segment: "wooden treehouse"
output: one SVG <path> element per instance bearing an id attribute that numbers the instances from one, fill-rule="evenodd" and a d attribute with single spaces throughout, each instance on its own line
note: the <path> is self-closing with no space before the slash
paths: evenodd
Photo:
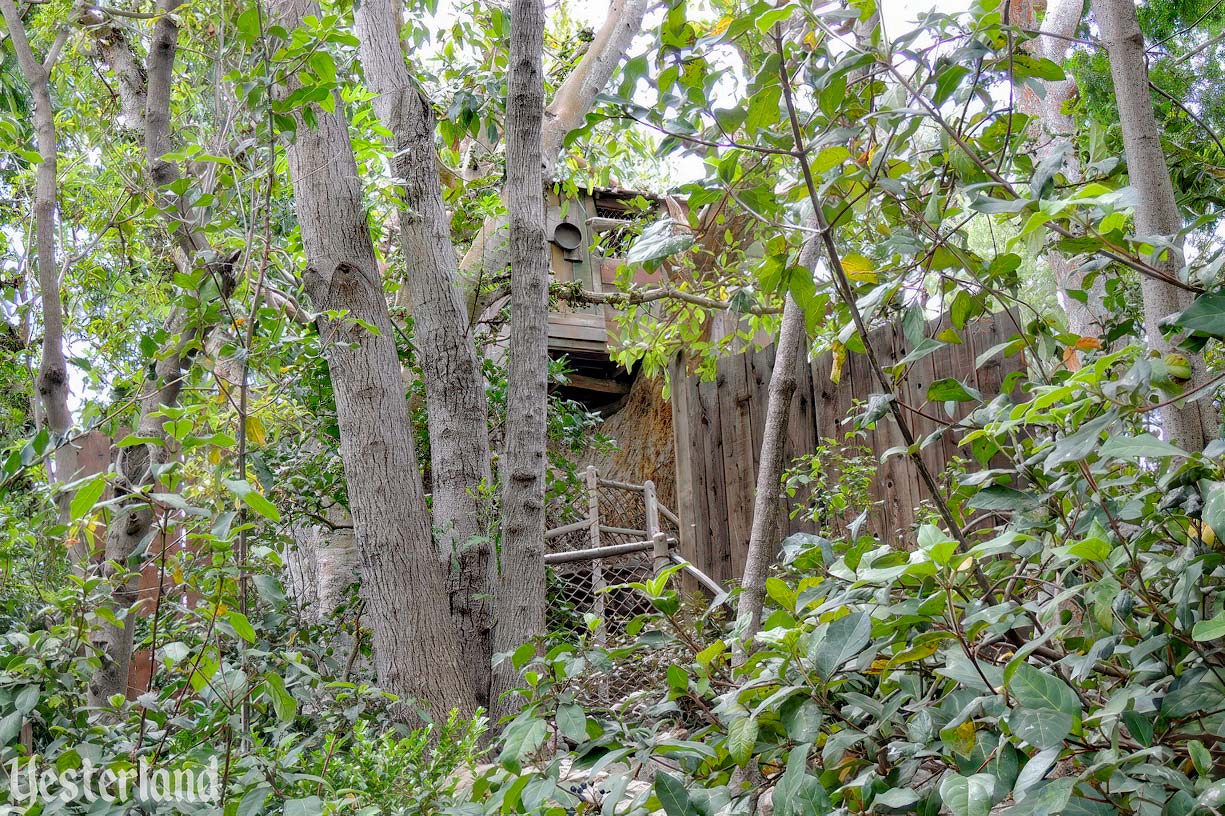
<path id="1" fill-rule="evenodd" d="M 637 191 L 596 187 L 591 193 L 581 191 L 576 197 L 564 198 L 552 191 L 547 194 L 546 231 L 550 244 L 553 277 L 558 282 L 577 282 L 584 290 L 598 293 L 615 292 L 616 273 L 635 234 L 636 221 L 663 208 L 663 200 L 657 196 Z M 549 315 L 549 351 L 554 358 L 567 357 L 572 371 L 566 394 L 593 408 L 608 408 L 617 404 L 631 390 L 632 374 L 610 359 L 609 348 L 616 343 L 613 307 L 602 305 L 574 306 L 559 304 Z M 635 284 L 646 285 L 657 282 L 658 275 L 639 271 L 634 276 Z"/>

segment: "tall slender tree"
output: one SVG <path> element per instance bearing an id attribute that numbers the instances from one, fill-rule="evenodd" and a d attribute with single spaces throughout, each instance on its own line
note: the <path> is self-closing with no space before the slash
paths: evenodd
<path id="1" fill-rule="evenodd" d="M 368 0 L 355 7 L 356 28 L 366 82 L 376 95 L 373 105 L 382 123 L 391 133 L 392 171 L 401 180 L 399 221 L 405 283 L 425 389 L 431 460 L 433 521 L 440 557 L 447 575 L 451 612 L 464 654 L 465 667 L 480 703 L 487 704 L 491 657 L 487 587 L 490 513 L 481 500 L 492 481 L 484 381 L 463 300 L 457 285 L 458 260 L 450 237 L 450 222 L 443 203 L 434 136 L 436 123 L 430 100 L 423 95 L 407 65 L 399 34 L 403 14 L 399 0 Z"/>
<path id="2" fill-rule="evenodd" d="M 34 204 L 35 240 L 43 330 L 40 363 L 35 385 L 43 423 L 58 446 L 54 458 L 54 477 L 59 484 L 71 480 L 76 470 L 76 455 L 73 445 L 61 443 L 72 428 L 73 418 L 69 403 L 69 381 L 64 346 L 63 306 L 60 293 L 60 278 L 56 256 L 56 237 L 58 142 L 49 76 L 66 38 L 67 27 L 62 29 L 50 51 L 40 60 L 34 53 L 21 16 L 12 0 L 0 0 L 0 10 L 5 20 L 20 69 L 30 89 L 33 100 L 34 125 L 39 162 L 36 169 Z M 68 522 L 70 495 L 62 490 L 57 497 L 61 521 Z M 73 551 L 74 560 L 81 561 L 86 554 L 79 544 Z"/>
<path id="3" fill-rule="evenodd" d="M 506 446 L 503 462 L 502 527 L 499 573 L 495 591 L 494 651 L 505 652 L 543 632 L 545 587 L 544 555 L 548 352 L 548 296 L 549 258 L 546 244 L 541 142 L 544 102 L 542 57 L 545 16 L 541 0 L 513 0 L 510 30 L 505 197 L 508 211 L 511 258 L 511 307 Z M 505 693 L 518 686 L 518 675 L 507 660 L 495 667 L 492 694 L 493 711 L 498 717 L 514 712 L 515 704 Z"/>
<path id="4" fill-rule="evenodd" d="M 465 674 L 449 612 L 443 573 L 434 547 L 387 303 L 363 203 L 363 191 L 350 140 L 343 104 L 337 99 L 332 112 L 317 110 L 313 127 L 297 112 L 298 128 L 286 152 L 307 264 L 303 284 L 321 315 L 317 322 L 330 371 L 340 434 L 340 449 L 363 571 L 363 585 L 380 683 L 388 690 L 423 703 L 437 720 L 453 707 L 470 714 L 476 704 L 469 678 Z M 321 11 L 313 0 L 277 0 L 271 7 L 276 23 L 291 31 Z M 296 78 L 286 77 L 277 91 L 286 96 L 296 87 Z"/>
<path id="5" fill-rule="evenodd" d="M 120 66 L 121 99 L 142 101 L 146 173 L 153 192 L 182 254 L 181 265 L 190 270 L 198 260 L 206 269 L 204 289 L 214 294 L 203 310 L 175 309 L 165 323 L 172 345 L 157 356 L 142 387 L 135 435 L 159 441 L 120 449 L 116 464 L 117 491 L 125 497 L 114 513 L 107 530 L 101 575 L 114 582 L 108 604 L 112 614 L 101 620 L 90 638 L 101 657 L 101 664 L 90 679 L 88 689 L 91 705 L 99 706 L 126 692 L 133 647 L 134 623 L 127 616 L 138 600 L 138 565 L 133 562 L 157 533 L 156 513 L 142 492 L 155 482 L 156 465 L 167 462 L 173 454 L 164 426 L 163 409 L 177 405 L 184 377 L 191 364 L 191 352 L 204 346 L 208 334 L 221 315 L 220 302 L 231 294 L 236 285 L 235 264 L 239 255 L 220 256 L 211 246 L 183 197 L 169 188 L 181 177 L 177 165 L 164 157 L 173 147 L 170 110 L 179 27 L 174 13 L 182 0 L 161 0 L 144 70 L 133 69 L 139 64 L 124 42 L 114 41 L 104 55 Z"/>
<path id="6" fill-rule="evenodd" d="M 1164 259 L 1155 264 L 1167 278 L 1176 278 L 1184 261 L 1182 232 L 1184 225 L 1163 151 L 1150 93 L 1144 37 L 1137 20 L 1134 0 L 1093 0 L 1092 8 L 1107 49 L 1118 108 L 1130 181 L 1136 195 L 1135 224 L 1138 235 L 1169 242 Z M 1187 451 L 1199 452 L 1207 442 L 1218 437 L 1220 419 L 1204 389 L 1191 399 L 1162 408 L 1162 423 L 1171 440 Z M 1150 347 L 1166 354 L 1176 353 L 1161 332 L 1161 322 L 1171 314 L 1185 309 L 1194 300 L 1194 293 L 1153 276 L 1143 276 L 1141 284 L 1145 325 Z M 1191 388 L 1205 384 L 1206 378 L 1204 362 L 1200 355 L 1187 355 L 1192 371 Z"/>

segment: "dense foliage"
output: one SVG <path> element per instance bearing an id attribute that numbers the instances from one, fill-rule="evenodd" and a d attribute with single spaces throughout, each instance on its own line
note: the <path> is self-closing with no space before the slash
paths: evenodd
<path id="1" fill-rule="evenodd" d="M 736 589 L 711 600 L 674 567 L 628 586 L 652 608 L 605 639 L 598 621 L 549 594 L 554 631 L 504 657 L 522 672 L 524 709 L 509 721 L 432 717 L 381 688 L 360 577 L 342 571 L 326 604 L 320 574 L 299 567 L 309 539 L 335 547 L 354 526 L 325 326 L 356 323 L 343 311 L 317 315 L 301 281 L 306 260 L 285 151 L 323 115 L 345 112 L 392 327 L 425 492 L 435 487 L 421 341 L 408 295 L 413 259 L 397 240 L 401 182 L 359 58 L 352 4 L 328 3 L 293 32 L 271 23 L 263 4 L 194 3 L 158 13 L 52 1 L 17 5 L 35 49 L 59 53 L 50 81 L 58 139 L 57 231 L 75 426 L 65 435 L 49 429 L 36 382 L 43 329 L 32 212 L 39 164 L 26 79 L 0 39 L 0 764 L 38 770 L 219 769 L 220 800 L 182 807 L 227 816 L 397 813 L 711 816 L 772 811 L 782 816 L 836 813 L 1193 814 L 1225 811 L 1225 544 L 1225 441 L 1186 451 L 1160 425 L 1170 406 L 1218 405 L 1225 303 L 1222 287 L 1221 4 L 1148 2 L 1138 10 L 1150 46 L 1153 99 L 1185 228 L 1180 235 L 1140 235 L 1108 59 L 1089 16 L 1079 24 L 1066 67 L 1035 52 L 1038 19 L 1015 20 L 1009 3 L 985 0 L 902 27 L 883 3 L 659 3 L 609 86 L 565 142 L 549 191 L 563 197 L 628 183 L 664 196 L 628 198 L 628 251 L 609 292 L 555 284 L 553 308 L 598 301 L 617 310 L 616 359 L 644 376 L 662 376 L 678 355 L 708 374 L 720 356 L 775 337 L 788 299 L 802 310 L 811 354 L 831 354 L 835 386 L 850 355 L 869 355 L 878 375 L 871 397 L 842 419 L 845 432 L 788 463 L 781 484 L 816 532 L 783 539 L 760 632 L 731 615 Z M 403 32 L 415 85 L 437 118 L 435 146 L 453 245 L 462 255 L 501 217 L 509 11 L 498 3 L 413 4 Z M 921 415 L 942 427 L 888 453 L 909 458 L 949 434 L 966 454 L 937 474 L 906 545 L 886 544 L 867 527 L 876 469 L 863 443 L 881 427 Z M 140 62 L 160 15 L 173 13 L 182 31 L 171 104 L 179 178 L 161 190 L 147 180 L 142 140 L 104 49 L 126 42 Z M 578 463 L 612 448 L 593 409 L 560 396 L 574 369 L 553 360 L 547 430 L 550 522 L 580 518 Z M 900 405 L 896 389 L 938 349 L 963 343 L 976 318 L 1009 311 L 1013 335 L 976 362 L 1021 355 L 1025 372 L 984 396 L 966 373 L 933 381 L 923 405 Z M 508 427 L 505 307 L 471 314 L 488 415 L 473 417 L 500 451 Z M 107 626 L 134 631 L 136 654 L 153 665 L 135 695 L 83 703 L 106 658 L 89 636 Z M 114 467 L 80 480 L 58 479 L 55 452 L 94 436 L 147 453 L 149 479 L 136 485 Z M 546 37 L 545 91 L 557 93 L 598 37 L 564 4 Z M 71 553 L 98 549 L 135 502 L 154 511 L 152 528 L 129 557 L 83 570 Z M 142 383 L 162 360 L 183 356 L 182 394 L 151 416 L 164 435 L 140 435 Z M 1165 353 L 1145 320 L 1143 281 L 1161 277 L 1168 257 L 1191 305 L 1164 318 Z M 1020 103 L 1072 78 L 1075 133 L 1055 150 L 1039 116 Z M 71 796 L 17 807 L 24 814 L 165 812 L 166 802 L 94 803 Z M 211 251 L 185 259 L 165 196 L 189 214 Z M 868 328 L 898 324 L 910 351 L 878 367 Z M 1100 301 L 1100 332 L 1070 326 L 1067 305 Z M 476 282 L 469 305 L 506 293 L 505 269 Z M 643 687 L 623 699 L 600 693 L 609 678 L 635 676 Z M 213 273 L 218 258 L 233 257 L 238 286 L 229 295 Z M 495 518 L 499 485 L 482 483 L 479 505 Z M 797 260 L 808 241 L 822 241 L 813 269 Z M 1052 257 L 1076 270 L 1073 286 L 1051 273 Z M 113 600 L 137 580 L 144 588 L 130 606 Z M 482 542 L 498 546 L 498 526 L 485 519 Z M 1208 370 L 1194 381 L 1189 359 L 1203 354 Z"/>

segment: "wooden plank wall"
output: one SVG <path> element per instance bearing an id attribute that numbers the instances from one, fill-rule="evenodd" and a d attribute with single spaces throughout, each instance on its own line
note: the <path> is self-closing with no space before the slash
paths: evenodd
<path id="1" fill-rule="evenodd" d="M 688 370 L 682 353 L 672 365 L 671 380 L 677 476 L 677 511 L 682 522 L 680 553 L 717 581 L 730 583 L 743 573 L 754 502 L 756 475 L 775 349 L 771 346 L 719 360 L 715 380 L 705 382 Z M 852 426 L 846 420 L 855 404 L 881 392 L 864 355 L 848 355 L 839 385 L 830 381 L 833 357 L 828 353 L 809 362 L 803 349 L 797 389 L 791 410 L 787 444 L 787 461 L 814 451 L 820 439 L 843 439 Z M 1016 326 L 1010 314 L 1002 313 L 974 321 L 961 332 L 962 345 L 948 345 L 911 366 L 898 395 L 904 404 L 933 416 L 944 416 L 942 406 L 926 404 L 925 394 L 934 380 L 955 376 L 980 390 L 988 400 L 998 394 L 1005 377 L 1023 366 L 1021 359 L 998 354 L 977 367 L 976 357 L 1016 334 Z M 895 455 L 879 465 L 869 524 L 876 536 L 905 545 L 915 524 L 915 509 L 929 498 L 912 461 Z M 929 445 L 921 455 L 934 474 L 940 474 L 954 455 L 974 461 L 958 444 L 959 433 L 951 431 Z M 873 344 L 886 367 L 903 358 L 909 351 L 900 326 L 885 326 L 873 332 Z M 888 416 L 858 440 L 871 449 L 878 463 L 884 452 L 903 443 L 896 423 Z M 911 412 L 912 427 L 917 437 L 927 436 L 941 427 L 936 421 Z M 784 512 L 780 516 L 782 535 L 811 530 L 811 525 Z M 948 326 L 940 320 L 930 322 L 926 336 L 934 336 Z"/>

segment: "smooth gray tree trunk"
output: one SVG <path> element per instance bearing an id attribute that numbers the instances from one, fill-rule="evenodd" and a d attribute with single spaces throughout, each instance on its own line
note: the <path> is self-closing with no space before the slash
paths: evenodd
<path id="1" fill-rule="evenodd" d="M 1168 258 L 1156 265 L 1170 276 L 1176 276 L 1183 263 L 1181 231 L 1184 225 L 1165 160 L 1149 88 L 1144 38 L 1138 23 L 1133 0 L 1093 0 L 1092 5 L 1108 54 L 1122 130 L 1129 177 L 1136 195 L 1135 228 L 1140 237 L 1160 237 L 1174 243 Z M 1219 435 L 1219 417 L 1211 404 L 1210 393 L 1202 389 L 1190 400 L 1163 408 L 1161 418 L 1168 439 L 1189 452 L 1197 452 Z M 1172 313 L 1185 309 L 1194 299 L 1193 293 L 1145 275 L 1141 281 L 1146 332 L 1150 347 L 1163 354 L 1174 351 L 1162 334 L 1159 324 Z M 1202 356 L 1178 352 L 1187 357 L 1192 369 L 1191 388 L 1205 383 L 1207 378 Z"/>
<path id="2" fill-rule="evenodd" d="M 492 655 L 489 614 L 490 510 L 483 499 L 492 483 L 485 386 L 462 296 L 457 286 L 457 261 L 439 181 L 434 116 L 429 100 L 420 91 L 406 63 L 399 34 L 402 12 L 399 0 L 364 0 L 354 11 L 366 83 L 376 95 L 373 105 L 383 125 L 392 133 L 392 174 L 402 181 L 399 221 L 407 302 L 413 317 L 413 333 L 425 386 L 431 460 L 433 521 L 439 553 L 447 575 L 450 607 L 468 674 L 479 704 L 487 707 Z"/>
<path id="3" fill-rule="evenodd" d="M 62 484 L 72 479 L 77 468 L 75 449 L 69 444 L 61 444 L 72 428 L 73 419 L 69 404 L 69 381 L 63 345 L 63 309 L 60 293 L 60 279 L 56 258 L 57 165 L 58 147 L 50 89 L 50 65 L 39 60 L 32 50 L 21 16 L 12 0 L 0 0 L 0 6 L 20 68 L 31 90 L 37 148 L 41 160 L 36 169 L 34 213 L 39 286 L 43 327 L 40 362 L 35 384 L 44 427 L 50 432 L 53 443 L 59 445 L 54 456 L 53 481 Z M 71 495 L 62 489 L 56 497 L 61 521 L 67 524 Z M 75 563 L 82 563 L 86 555 L 83 545 L 76 545 L 71 554 Z"/>
<path id="4" fill-rule="evenodd" d="M 387 690 L 422 704 L 437 721 L 454 707 L 469 715 L 474 709 L 473 691 L 465 673 L 451 620 L 444 578 L 433 541 L 385 294 L 366 218 L 362 186 L 355 161 L 342 102 L 337 97 L 335 113 L 317 110 L 317 127 L 308 127 L 301 119 L 287 154 L 297 214 L 308 265 L 302 283 L 320 312 L 347 312 L 347 317 L 320 317 L 317 323 L 329 365 L 341 438 L 340 449 L 362 568 L 363 584 L 379 682 Z M 271 5 L 273 19 L 288 30 L 296 29 L 307 15 L 321 14 L 314 0 L 279 0 Z"/>
<path id="5" fill-rule="evenodd" d="M 567 135 L 582 125 L 596 98 L 605 88 L 641 28 L 650 0 L 612 0 L 605 19 L 580 62 L 561 84 L 545 111 L 541 132 L 541 149 L 544 163 L 543 174 L 546 179 L 552 178 Z M 461 284 L 471 313 L 480 317 L 489 305 L 477 292 L 482 284 L 504 275 L 510 260 L 510 249 L 506 218 L 491 217 L 487 219 L 460 264 Z"/>
<path id="6" fill-rule="evenodd" d="M 1063 173 L 1070 183 L 1081 182 L 1082 172 L 1074 143 L 1076 123 L 1066 107 L 1078 92 L 1074 81 L 1069 75 L 1066 79 L 1040 82 L 1045 93 L 1041 98 L 1028 86 L 1020 87 L 1020 108 L 1036 116 L 1034 128 L 1037 132 L 1036 159 L 1040 162 L 1062 150 L 1065 154 Z M 1085 337 L 1100 337 L 1109 319 L 1105 304 L 1105 277 L 1098 273 L 1086 287 L 1085 275 L 1069 258 L 1056 248 L 1046 253 L 1048 265 L 1059 289 L 1059 301 L 1065 311 L 1069 332 Z M 1052 0 L 1047 5 L 1040 29 L 1045 34 L 1029 42 L 1032 51 L 1062 67 L 1066 66 L 1070 42 L 1082 19 L 1083 3 L 1079 0 Z M 1084 291 L 1084 301 L 1070 295 L 1069 291 Z"/>
<path id="7" fill-rule="evenodd" d="M 512 0 L 507 108 L 506 195 L 511 255 L 511 310 L 505 457 L 502 464 L 502 536 L 495 599 L 494 653 L 510 652 L 544 631 L 545 577 L 544 556 L 548 356 L 548 305 L 549 259 L 546 240 L 541 141 L 544 101 L 542 58 L 545 17 L 542 0 Z M 516 695 L 506 693 L 518 686 L 519 675 L 506 659 L 494 667 L 491 700 L 495 721 L 518 711 Z"/>
<path id="8" fill-rule="evenodd" d="M 143 386 L 135 435 L 160 439 L 164 443 L 122 448 L 116 461 L 116 494 L 129 496 L 115 511 L 106 533 L 104 559 L 98 573 L 114 584 L 107 604 L 118 625 L 101 620 L 89 637 L 103 661 L 88 683 L 88 699 L 92 706 L 105 705 L 110 698 L 126 692 L 133 645 L 134 623 L 128 615 L 137 600 L 139 559 L 156 534 L 154 510 L 140 494 L 156 482 L 153 466 L 168 462 L 175 452 L 168 445 L 161 418 L 153 414 L 177 404 L 184 377 L 191 363 L 187 350 L 204 346 L 212 326 L 194 323 L 191 310 L 176 309 L 165 324 L 176 345 L 156 360 Z M 123 70 L 120 76 L 123 83 L 147 79 L 147 86 L 130 86 L 124 95 L 144 100 L 144 141 L 146 166 L 151 186 L 189 267 L 198 259 L 207 265 L 207 283 L 214 285 L 218 298 L 227 298 L 236 286 L 235 267 L 237 253 L 221 259 L 210 247 L 202 231 L 192 228 L 182 198 L 164 189 L 180 177 L 176 165 L 161 158 L 172 149 L 170 102 L 178 29 L 173 13 L 182 0 L 159 0 L 160 17 L 154 27 L 145 71 Z M 113 53 L 109 56 L 128 66 L 136 61 L 134 56 Z"/>
<path id="9" fill-rule="evenodd" d="M 760 628 L 767 576 L 778 549 L 777 531 L 782 492 L 782 475 L 787 464 L 785 457 L 786 440 L 791 403 L 797 386 L 797 361 L 806 341 L 806 324 L 803 310 L 788 293 L 785 301 L 768 392 L 767 409 L 759 460 L 750 537 L 737 609 L 738 622 L 744 626 L 740 647 L 744 649 Z M 809 238 L 800 253 L 799 266 L 814 271 L 820 256 L 819 240 Z"/>

